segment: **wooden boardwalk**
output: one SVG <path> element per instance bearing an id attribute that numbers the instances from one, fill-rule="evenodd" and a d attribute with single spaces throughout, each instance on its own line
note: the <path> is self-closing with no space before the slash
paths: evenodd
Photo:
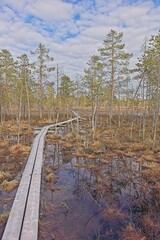
<path id="1" fill-rule="evenodd" d="M 38 229 L 39 213 L 40 199 L 41 177 L 42 170 L 43 154 L 45 136 L 50 128 L 54 128 L 70 123 L 74 121 L 78 121 L 79 116 L 76 117 L 69 120 L 52 125 L 46 126 L 42 128 L 42 129 L 34 139 L 31 151 L 25 168 L 17 191 L 7 223 L 3 235 L 2 240 L 38 240 Z"/>

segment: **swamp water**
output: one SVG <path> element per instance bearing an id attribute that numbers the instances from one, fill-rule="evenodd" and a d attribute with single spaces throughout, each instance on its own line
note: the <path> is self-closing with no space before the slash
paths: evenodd
<path id="1" fill-rule="evenodd" d="M 160 239 L 160 231 L 154 233 L 150 236 L 144 237 L 145 228 L 141 223 L 142 218 L 148 211 L 148 205 L 150 208 L 155 204 L 150 200 L 150 191 L 143 193 L 144 185 L 144 181 L 141 174 L 142 168 L 141 163 L 133 161 L 133 159 L 124 157 L 112 157 L 106 160 L 103 156 L 96 158 L 90 155 L 86 155 L 79 157 L 73 156 L 72 151 L 68 151 L 64 149 L 57 143 L 53 144 L 46 144 L 45 149 L 45 160 L 43 169 L 43 173 L 41 202 L 40 217 L 39 240 L 104 240 L 134 239 L 138 240 L 151 239 L 156 240 Z M 128 237 L 134 238 L 126 238 L 128 233 Z"/>

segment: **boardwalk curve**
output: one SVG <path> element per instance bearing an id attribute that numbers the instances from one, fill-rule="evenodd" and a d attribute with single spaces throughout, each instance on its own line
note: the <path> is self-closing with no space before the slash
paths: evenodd
<path id="1" fill-rule="evenodd" d="M 39 134 L 35 137 L 30 154 L 19 185 L 12 207 L 2 238 L 2 240 L 38 240 L 38 227 L 39 215 L 40 197 L 41 179 L 43 156 L 43 152 L 44 146 L 45 136 L 50 128 L 55 128 L 78 120 L 80 118 L 76 113 L 76 117 L 69 120 L 52 125 L 47 126 L 43 127 Z"/>

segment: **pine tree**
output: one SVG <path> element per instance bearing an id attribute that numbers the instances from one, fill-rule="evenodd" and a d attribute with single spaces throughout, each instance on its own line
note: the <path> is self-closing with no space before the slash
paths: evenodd
<path id="1" fill-rule="evenodd" d="M 99 107 L 100 102 L 103 98 L 104 82 L 104 78 L 103 80 L 104 74 L 104 70 L 103 72 L 104 66 L 100 60 L 100 57 L 95 55 L 93 56 L 92 56 L 90 60 L 87 64 L 88 64 L 88 68 L 84 70 L 85 73 L 83 83 L 84 81 L 84 87 L 86 88 L 87 94 L 91 102 L 92 109 L 91 122 L 93 137 L 94 139 L 94 136 L 96 128 L 97 108 Z"/>
<path id="2" fill-rule="evenodd" d="M 1 103 L 0 101 L 1 108 L 0 106 L 1 112 L 1 121 L 4 121 L 6 117 L 6 115 L 9 115 L 9 107 L 11 106 L 12 98 L 12 88 L 14 84 L 14 81 L 17 77 L 17 73 L 16 64 L 11 54 L 8 50 L 4 49 L 2 49 L 0 53 L 0 85 L 2 86 L 1 91 Z"/>
<path id="3" fill-rule="evenodd" d="M 145 114 L 149 112 L 151 116 L 153 116 L 152 126 L 153 138 L 153 147 L 155 146 L 157 137 L 157 130 L 159 117 L 160 107 L 160 31 L 157 35 L 153 35 L 150 39 L 144 50 L 144 52 L 139 61 L 137 64 L 137 78 L 139 77 L 141 80 L 140 84 L 143 91 L 143 96 L 145 103 Z M 143 140 L 144 138 L 144 132 L 145 130 L 143 125 L 143 127 Z"/>
<path id="4" fill-rule="evenodd" d="M 37 56 L 37 60 L 35 64 L 36 72 L 38 74 L 39 90 L 39 115 L 41 119 L 43 116 L 43 109 L 44 91 L 44 85 L 46 81 L 48 78 L 48 74 L 56 69 L 54 68 L 56 67 L 52 67 L 48 65 L 55 59 L 52 59 L 54 58 L 49 56 L 49 49 L 46 48 L 45 45 L 44 45 L 40 43 L 37 49 L 33 52 L 31 52 L 32 55 Z"/>
<path id="5" fill-rule="evenodd" d="M 106 82 L 109 89 L 109 109 L 110 123 L 111 123 L 113 112 L 113 108 L 114 98 L 116 97 L 115 92 L 116 83 L 120 74 L 122 75 L 124 66 L 127 66 L 128 62 L 132 55 L 125 52 L 124 50 L 125 46 L 126 45 L 122 43 L 123 37 L 123 33 L 121 32 L 119 33 L 114 30 L 111 30 L 106 36 L 106 37 L 103 42 L 103 47 L 98 49 L 100 53 L 101 57 L 101 58 L 105 66 L 106 72 Z"/>
<path id="6" fill-rule="evenodd" d="M 27 108 L 28 122 L 29 126 L 30 126 L 31 116 L 31 98 L 33 98 L 32 88 L 33 82 L 33 76 L 32 72 L 33 64 L 30 63 L 27 54 L 23 54 L 19 57 L 18 58 L 18 62 L 19 78 L 18 85 L 20 92 L 20 96 L 21 108 L 19 112 L 20 115 L 26 116 L 26 110 Z"/>
<path id="7" fill-rule="evenodd" d="M 59 89 L 59 94 L 62 101 L 63 105 L 69 107 L 70 103 L 72 103 L 73 98 L 74 94 L 74 93 L 76 89 L 75 83 L 70 79 L 70 77 L 64 74 L 64 75 L 61 76 L 61 81 Z"/>

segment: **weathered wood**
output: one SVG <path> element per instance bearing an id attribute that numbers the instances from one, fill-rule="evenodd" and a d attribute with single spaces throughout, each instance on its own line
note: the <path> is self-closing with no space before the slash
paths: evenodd
<path id="1" fill-rule="evenodd" d="M 40 137 L 42 133 L 39 133 L 34 140 L 30 155 L 29 156 L 26 166 L 21 179 L 14 202 L 6 225 L 5 230 L 3 235 L 2 240 L 12 240 L 19 239 L 21 232 L 22 223 L 23 221 L 26 204 L 27 198 L 28 196 L 30 183 L 33 169 L 34 164 L 36 159 L 36 155 Z"/>
<path id="2" fill-rule="evenodd" d="M 42 129 L 39 133 L 34 139 L 32 147 L 26 166 L 22 176 L 20 184 L 18 188 L 17 192 L 6 226 L 3 235 L 2 240 L 38 240 L 38 224 L 39 216 L 40 196 L 41 176 L 43 156 L 44 142 L 45 136 L 49 128 L 50 129 L 70 123 L 79 119 L 79 115 L 78 117 L 66 121 L 44 127 Z"/>
<path id="3" fill-rule="evenodd" d="M 36 158 L 33 175 L 32 174 L 32 179 L 27 203 L 26 210 L 24 218 L 23 226 L 20 240 L 30 240 L 37 239 L 38 237 L 38 225 L 39 215 L 40 197 L 41 177 L 42 164 L 43 158 L 44 138 L 47 132 L 48 128 L 49 127 L 45 127 L 43 134 L 41 136 L 37 153 Z"/>

